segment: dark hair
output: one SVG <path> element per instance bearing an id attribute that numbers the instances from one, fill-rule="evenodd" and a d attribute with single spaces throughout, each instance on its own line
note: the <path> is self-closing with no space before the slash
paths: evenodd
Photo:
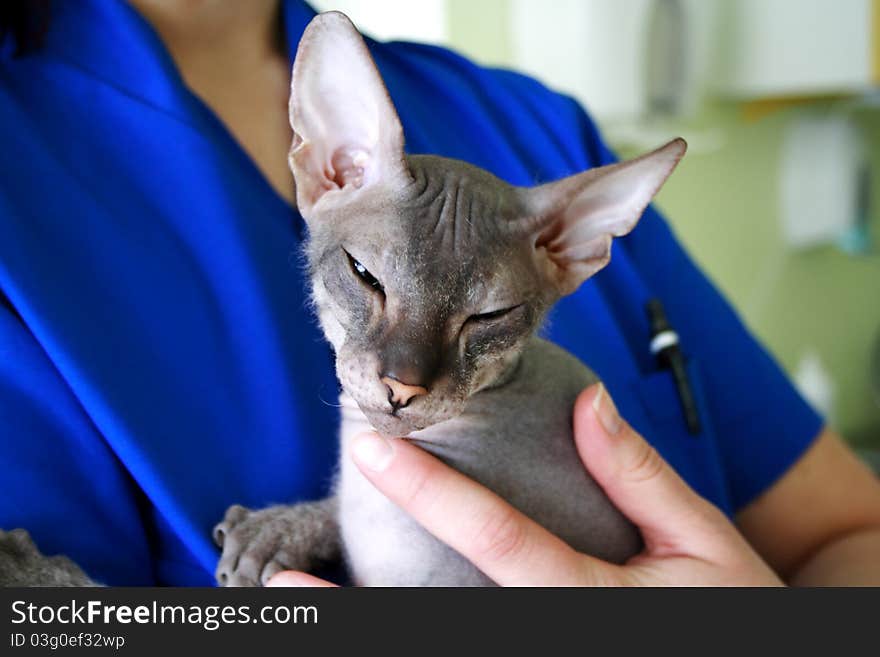
<path id="1" fill-rule="evenodd" d="M 14 44 L 14 54 L 18 56 L 39 49 L 42 45 L 49 27 L 50 15 L 50 0 L 0 0 L 0 50 L 6 46 L 7 39 L 11 39 Z"/>

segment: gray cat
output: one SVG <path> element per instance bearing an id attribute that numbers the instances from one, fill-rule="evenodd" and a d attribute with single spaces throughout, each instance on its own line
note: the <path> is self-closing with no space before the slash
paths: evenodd
<path id="1" fill-rule="evenodd" d="M 492 490 L 577 549 L 619 563 L 641 549 L 637 530 L 615 509 L 585 470 L 572 442 L 572 405 L 580 390 L 598 379 L 570 354 L 534 336 L 550 306 L 608 263 L 612 238 L 628 233 L 686 150 L 680 138 L 636 160 L 597 169 L 531 189 L 513 187 L 482 170 L 459 161 L 424 155 L 405 156 L 402 128 L 379 75 L 359 34 L 344 15 L 333 12 L 316 16 L 301 39 L 293 71 L 290 117 L 295 136 L 289 159 L 297 187 L 297 203 L 310 228 L 307 249 L 315 307 L 327 338 L 335 349 L 341 396 L 343 456 L 353 436 L 373 428 L 389 437 L 404 436 Z M 343 557 L 354 583 L 366 585 L 487 585 L 493 583 L 466 560 L 433 537 L 376 490 L 344 455 L 333 498 L 254 511 L 233 505 L 213 533 L 223 552 L 216 574 L 220 585 L 259 585 L 282 569 L 310 570 Z M 65 557 L 43 557 L 23 530 L 0 532 L 0 585 L 95 585 L 76 564 Z"/>
<path id="2" fill-rule="evenodd" d="M 336 354 L 336 370 L 341 383 L 342 459 L 334 496 L 326 500 L 252 511 L 234 505 L 215 529 L 215 540 L 224 549 L 216 574 L 221 585 L 258 585 L 282 569 L 308 570 L 343 556 L 353 581 L 361 585 L 489 585 L 493 582 L 457 553 L 437 540 L 375 489 L 345 455 L 352 437 L 373 428 L 388 437 L 405 437 L 491 489 L 578 550 L 621 564 L 641 547 L 639 532 L 616 510 L 583 467 L 573 444 L 571 414 L 575 397 L 597 377 L 571 355 L 534 335 L 550 306 L 608 263 L 612 238 L 628 233 L 683 155 L 687 145 L 680 138 L 636 160 L 595 169 L 537 188 L 516 188 L 467 163 L 428 155 L 405 155 L 401 124 L 362 39 L 345 15 L 333 12 L 316 16 L 303 35 L 294 64 L 289 116 L 295 134 L 289 160 L 296 181 L 298 206 L 310 229 L 307 250 L 314 303 L 323 329 Z"/>

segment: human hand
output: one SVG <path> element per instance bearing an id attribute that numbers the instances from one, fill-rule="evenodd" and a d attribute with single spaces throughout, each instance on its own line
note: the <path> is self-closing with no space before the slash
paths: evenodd
<path id="1" fill-rule="evenodd" d="M 620 566 L 580 553 L 518 511 L 501 498 L 405 440 L 387 440 L 373 433 L 355 437 L 350 454 L 363 473 L 380 491 L 420 522 L 426 529 L 469 559 L 500 586 L 782 586 L 776 574 L 765 564 L 720 510 L 694 492 L 643 438 L 620 417 L 603 384 L 595 384 L 581 393 L 574 408 L 574 434 L 578 453 L 589 471 L 612 501 L 640 530 L 645 544 L 642 552 Z M 270 579 L 268 586 L 302 586 L 331 585 L 309 575 L 287 570 Z"/>

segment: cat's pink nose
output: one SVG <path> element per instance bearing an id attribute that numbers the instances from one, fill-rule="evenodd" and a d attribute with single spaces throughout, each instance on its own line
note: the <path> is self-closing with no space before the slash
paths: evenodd
<path id="1" fill-rule="evenodd" d="M 412 399 L 418 396 L 428 394 L 426 387 L 415 385 L 409 385 L 389 376 L 385 376 L 381 378 L 381 382 L 385 384 L 389 391 L 389 401 L 396 410 L 407 406 Z"/>

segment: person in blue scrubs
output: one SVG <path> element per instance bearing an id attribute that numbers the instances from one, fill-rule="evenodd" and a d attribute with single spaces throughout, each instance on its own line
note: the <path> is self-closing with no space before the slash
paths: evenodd
<path id="1" fill-rule="evenodd" d="M 44 554 L 66 553 L 92 577 L 110 585 L 211 585 L 219 553 L 210 531 L 233 502 L 253 507 L 318 498 L 327 493 L 337 455 L 337 389 L 331 354 L 310 313 L 299 252 L 305 233 L 285 161 L 290 136 L 285 108 L 292 55 L 314 10 L 298 0 L 195 4 L 88 0 L 53 4 L 39 45 L 24 36 L 40 26 L 43 2 L 7 2 L 0 17 L 9 31 L 0 48 L 0 454 L 0 529 L 26 528 Z M 642 434 L 696 493 L 726 515 L 775 573 L 789 581 L 843 583 L 880 577 L 880 486 L 808 406 L 681 247 L 659 213 L 650 207 L 635 232 L 617 242 L 611 264 L 555 309 L 547 334 L 598 372 L 632 435 Z M 434 153 L 469 161 L 516 185 L 533 185 L 614 161 L 592 122 L 576 102 L 514 72 L 481 68 L 442 47 L 368 41 L 401 118 L 409 152 Z M 700 411 L 701 433 L 687 431 L 672 378 L 651 356 L 645 302 L 659 297 L 680 337 Z M 473 491 L 470 483 L 437 476 L 452 491 Z M 419 520 L 448 527 L 461 511 L 447 508 L 448 517 Z M 581 426 L 596 421 L 586 409 Z"/>

